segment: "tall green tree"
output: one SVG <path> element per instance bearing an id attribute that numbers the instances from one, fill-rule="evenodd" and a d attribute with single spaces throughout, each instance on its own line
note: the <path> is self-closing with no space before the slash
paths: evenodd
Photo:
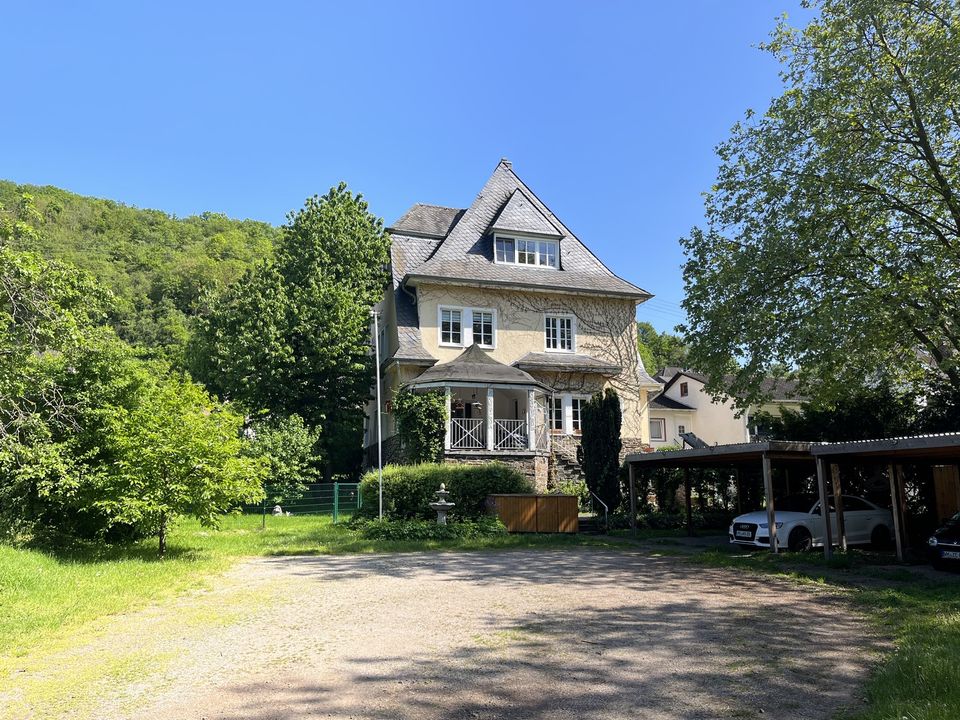
<path id="1" fill-rule="evenodd" d="M 100 474 L 96 505 L 114 521 L 137 526 L 157 538 L 159 555 L 164 556 L 169 528 L 181 515 L 196 517 L 205 526 L 217 528 L 223 514 L 241 504 L 259 501 L 263 496 L 262 482 L 269 469 L 265 458 L 251 456 L 243 452 L 241 433 L 244 417 L 209 396 L 200 386 L 187 379 L 170 376 L 146 388 L 133 408 L 114 408 L 110 438 L 117 457 L 117 471 Z"/>
<path id="2" fill-rule="evenodd" d="M 356 473 L 360 465 L 363 406 L 368 397 L 373 372 L 369 352 L 369 308 L 381 299 L 386 282 L 389 242 L 381 220 L 370 213 L 366 202 L 342 184 L 325 194 L 308 199 L 302 209 L 290 215 L 277 245 L 274 262 L 262 264 L 212 302 L 208 313 L 201 320 L 191 352 L 192 366 L 208 386 L 257 410 L 267 410 L 276 415 L 299 414 L 311 428 L 322 428 L 319 442 L 328 479 L 333 473 Z"/>
<path id="3" fill-rule="evenodd" d="M 799 367 L 808 394 L 824 402 L 842 396 L 851 385 L 887 380 L 918 387 L 924 380 L 960 391 L 960 77 L 960 7 L 949 0 L 821 0 L 818 17 L 800 31 L 781 21 L 764 48 L 781 62 L 784 91 L 761 117 L 749 112 L 717 150 L 721 161 L 717 181 L 706 199 L 707 225 L 684 238 L 687 324 L 682 329 L 691 347 L 690 363 L 711 377 L 710 389 L 730 393 L 744 407 L 761 399 L 761 382 L 775 363 Z M 732 371 L 732 385 L 722 377 Z"/>
<path id="4" fill-rule="evenodd" d="M 658 332 L 651 323 L 643 321 L 637 321 L 638 350 L 648 373 L 654 373 L 668 366 L 687 367 L 688 350 L 683 338 L 669 332 Z"/>
<path id="5" fill-rule="evenodd" d="M 620 483 L 620 452 L 622 447 L 621 434 L 622 415 L 619 397 L 615 390 L 608 388 L 604 392 L 594 394 L 582 409 L 582 461 L 581 465 L 588 488 L 594 493 L 614 512 L 622 502 L 622 493 Z"/>

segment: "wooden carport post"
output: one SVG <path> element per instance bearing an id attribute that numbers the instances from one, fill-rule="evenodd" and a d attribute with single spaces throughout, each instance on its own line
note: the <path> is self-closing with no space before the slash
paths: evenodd
<path id="1" fill-rule="evenodd" d="M 835 508 L 837 520 L 838 545 L 842 552 L 846 552 L 848 548 L 845 527 L 845 520 L 843 508 L 842 493 L 839 469 L 839 465 L 835 463 L 831 463 L 831 471 Z"/>
<path id="2" fill-rule="evenodd" d="M 686 527 L 687 535 L 693 537 L 692 512 L 692 499 L 691 488 L 690 471 L 689 467 L 684 467 L 684 485 L 685 499 Z"/>
<path id="3" fill-rule="evenodd" d="M 628 463 L 629 488 L 630 498 L 630 527 L 634 538 L 637 533 L 637 500 L 635 482 L 635 469 L 633 463 Z"/>
<path id="4" fill-rule="evenodd" d="M 821 515 L 824 525 L 824 533 L 823 537 L 824 545 L 824 558 L 829 560 L 832 555 L 832 528 L 830 519 L 827 482 L 824 461 L 821 457 L 816 457 L 816 464 Z"/>
<path id="5" fill-rule="evenodd" d="M 768 455 L 765 452 L 762 457 L 762 470 L 766 497 L 766 501 L 768 520 L 768 529 L 771 553 L 778 553 L 778 544 L 776 531 L 775 510 L 773 494 L 772 473 L 771 462 Z"/>
<path id="6" fill-rule="evenodd" d="M 896 466 L 892 463 L 888 465 L 888 473 L 890 486 L 892 514 L 893 515 L 896 550 L 898 560 L 904 562 L 904 552 L 902 534 L 902 523 L 898 473 Z"/>

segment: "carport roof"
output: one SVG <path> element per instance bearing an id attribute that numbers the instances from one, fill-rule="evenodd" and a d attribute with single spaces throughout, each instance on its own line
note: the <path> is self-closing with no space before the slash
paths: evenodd
<path id="1" fill-rule="evenodd" d="M 648 466 L 673 467 L 731 465 L 761 460 L 765 456 L 771 459 L 793 461 L 812 461 L 811 443 L 788 441 L 767 441 L 759 442 L 718 445 L 702 448 L 631 454 L 624 459 L 628 463 Z"/>
<path id="2" fill-rule="evenodd" d="M 924 460 L 932 462 L 941 461 L 957 461 L 960 457 L 960 432 L 943 434 L 911 436 L 859 441 L 828 443 L 819 443 L 812 446 L 811 451 L 814 456 L 838 460 L 842 457 L 848 459 L 901 461 Z"/>

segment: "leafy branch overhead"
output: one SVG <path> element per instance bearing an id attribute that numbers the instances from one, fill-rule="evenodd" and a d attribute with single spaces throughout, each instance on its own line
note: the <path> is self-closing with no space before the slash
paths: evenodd
<path id="1" fill-rule="evenodd" d="M 800 32 L 781 21 L 764 48 L 781 62 L 784 91 L 761 117 L 749 113 L 717 150 L 721 161 L 716 183 L 706 198 L 707 227 L 693 229 L 683 242 L 687 258 L 685 268 L 687 325 L 682 328 L 690 345 L 690 363 L 711 376 L 710 390 L 732 394 L 743 407 L 761 399 L 760 383 L 774 363 L 798 366 L 808 391 L 827 401 L 844 393 L 846 387 L 883 378 L 917 387 L 930 380 L 960 389 L 960 77 L 955 70 L 960 53 L 960 8 L 946 0 L 824 0 L 818 18 Z M 725 386 L 724 375 L 732 371 L 734 384 Z"/>

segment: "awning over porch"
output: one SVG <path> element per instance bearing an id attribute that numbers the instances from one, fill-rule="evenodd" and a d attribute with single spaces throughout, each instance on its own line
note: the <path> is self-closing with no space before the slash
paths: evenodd
<path id="1" fill-rule="evenodd" d="M 523 386 L 545 390 L 550 390 L 526 372 L 516 367 L 509 366 L 494 359 L 475 343 L 465 350 L 455 359 L 446 363 L 436 364 L 408 383 L 409 387 L 440 387 L 454 385 L 492 385 L 501 386 L 506 385 Z"/>

